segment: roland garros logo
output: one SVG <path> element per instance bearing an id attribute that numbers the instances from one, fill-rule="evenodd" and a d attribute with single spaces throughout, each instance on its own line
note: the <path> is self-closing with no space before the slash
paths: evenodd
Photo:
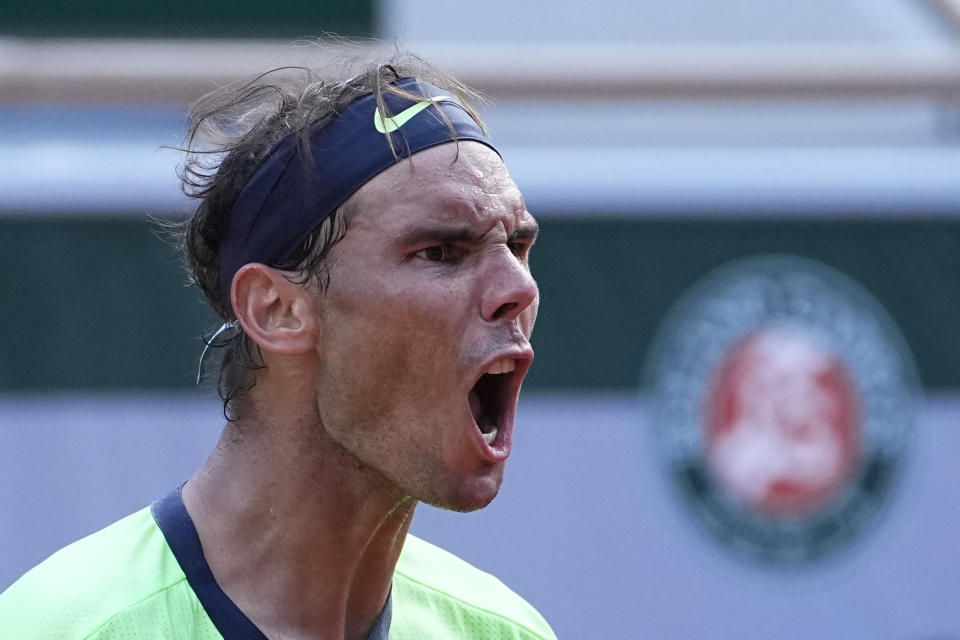
<path id="1" fill-rule="evenodd" d="M 721 269 L 700 282 L 672 309 L 654 344 L 646 374 L 653 401 L 653 424 L 669 474 L 690 510 L 710 533 L 733 549 L 765 562 L 790 563 L 816 560 L 854 540 L 880 510 L 897 477 L 912 416 L 917 375 L 904 341 L 882 308 L 857 283 L 824 265 L 793 257 L 761 257 Z"/>

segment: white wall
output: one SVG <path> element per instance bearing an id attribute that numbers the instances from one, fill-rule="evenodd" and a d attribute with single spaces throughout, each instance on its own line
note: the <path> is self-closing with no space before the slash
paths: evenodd
<path id="1" fill-rule="evenodd" d="M 660 470 L 643 402 L 633 396 L 528 396 L 521 402 L 515 446 L 502 493 L 487 510 L 465 515 L 419 507 L 413 530 L 500 577 L 535 604 L 549 619 L 561 638 L 742 639 L 833 638 L 848 639 L 960 637 L 960 560 L 955 537 L 960 528 L 960 488 L 955 467 L 960 457 L 960 398 L 928 398 L 917 420 L 907 467 L 884 514 L 846 551 L 824 563 L 801 570 L 775 571 L 743 563 L 701 532 L 681 506 Z M 60 546 L 158 498 L 188 476 L 215 442 L 221 420 L 218 403 L 198 396 L 0 397 L 0 588 Z"/>

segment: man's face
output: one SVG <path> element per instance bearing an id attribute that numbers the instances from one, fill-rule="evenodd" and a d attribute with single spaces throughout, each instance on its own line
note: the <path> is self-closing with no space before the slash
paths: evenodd
<path id="1" fill-rule="evenodd" d="M 529 342 L 538 308 L 538 288 L 530 273 L 528 255 L 538 230 L 504 164 L 494 151 L 476 142 L 448 143 L 418 153 L 372 179 L 357 194 L 358 213 L 329 257 L 329 288 L 316 299 L 322 332 L 318 342 L 319 372 L 317 381 L 318 411 L 325 431 L 363 464 L 374 469 L 419 500 L 456 510 L 472 510 L 488 505 L 500 488 L 505 461 L 510 452 L 517 395 L 533 355 Z"/>

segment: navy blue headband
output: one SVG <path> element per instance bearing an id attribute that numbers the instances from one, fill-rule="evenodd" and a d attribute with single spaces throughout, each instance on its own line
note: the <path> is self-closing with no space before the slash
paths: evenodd
<path id="1" fill-rule="evenodd" d="M 369 94 L 354 101 L 341 114 L 311 137 L 310 144 L 314 167 L 305 167 L 298 150 L 298 137 L 295 133 L 282 140 L 250 178 L 232 207 L 220 249 L 221 288 L 228 293 L 234 275 L 245 263 L 258 262 L 275 266 L 283 263 L 314 229 L 365 183 L 400 160 L 424 149 L 455 140 L 474 140 L 495 148 L 480 126 L 450 93 L 414 78 L 405 78 L 393 83 L 398 88 L 426 99 L 420 102 L 384 92 L 383 99 L 391 116 L 384 119 L 378 111 L 374 95 Z M 393 151 L 387 137 L 392 139 Z"/>

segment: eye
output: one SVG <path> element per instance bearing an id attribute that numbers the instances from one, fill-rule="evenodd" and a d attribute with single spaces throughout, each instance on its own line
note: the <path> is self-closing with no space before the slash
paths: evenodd
<path id="1" fill-rule="evenodd" d="M 508 246 L 512 253 L 517 257 L 523 260 L 527 255 L 529 251 L 530 245 L 525 242 L 509 242 Z"/>
<path id="2" fill-rule="evenodd" d="M 459 260 L 459 254 L 451 245 L 435 245 L 418 250 L 414 255 L 429 262 L 442 263 L 453 263 Z"/>

